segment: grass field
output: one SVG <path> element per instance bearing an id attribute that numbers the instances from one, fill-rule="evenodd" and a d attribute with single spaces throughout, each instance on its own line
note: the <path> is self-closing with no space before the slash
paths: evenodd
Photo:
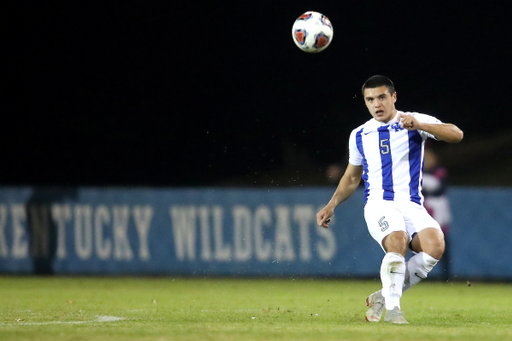
<path id="1" fill-rule="evenodd" d="M 366 296 L 379 288 L 379 281 L 320 279 L 256 279 L 176 278 L 22 277 L 0 276 L 0 340 L 282 340 L 481 340 L 512 340 L 512 284 L 473 283 L 470 287 L 466 282 L 444 283 L 426 281 L 408 291 L 402 299 L 402 308 L 411 325 L 391 325 L 383 323 L 367 323 L 364 318 Z"/>

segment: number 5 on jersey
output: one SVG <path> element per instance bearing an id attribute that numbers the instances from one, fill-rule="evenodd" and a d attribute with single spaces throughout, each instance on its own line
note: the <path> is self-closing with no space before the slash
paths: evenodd
<path id="1" fill-rule="evenodd" d="M 380 150 L 381 154 L 388 154 L 390 152 L 389 139 L 381 139 L 380 142 Z"/>

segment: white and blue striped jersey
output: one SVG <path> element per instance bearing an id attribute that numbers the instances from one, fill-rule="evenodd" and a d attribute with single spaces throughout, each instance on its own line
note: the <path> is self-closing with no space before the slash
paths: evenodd
<path id="1" fill-rule="evenodd" d="M 349 142 L 349 163 L 356 166 L 363 166 L 363 178 L 365 185 L 365 204 L 370 200 L 376 199 L 383 200 L 408 200 L 423 205 L 423 196 L 421 192 L 423 174 L 424 142 L 428 137 L 436 139 L 433 135 L 421 130 L 407 130 L 401 127 L 397 119 L 398 114 L 388 123 L 379 122 L 373 118 L 352 131 Z M 434 117 L 416 112 L 406 112 L 405 114 L 414 115 L 420 122 L 429 123 L 443 123 Z"/>

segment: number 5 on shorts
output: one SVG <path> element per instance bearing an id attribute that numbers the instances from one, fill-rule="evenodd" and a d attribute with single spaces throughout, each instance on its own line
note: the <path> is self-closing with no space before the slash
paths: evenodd
<path id="1" fill-rule="evenodd" d="M 378 222 L 380 227 L 381 227 L 381 232 L 383 232 L 388 229 L 389 225 L 387 221 L 385 220 L 385 216 L 382 216 L 379 220 Z"/>

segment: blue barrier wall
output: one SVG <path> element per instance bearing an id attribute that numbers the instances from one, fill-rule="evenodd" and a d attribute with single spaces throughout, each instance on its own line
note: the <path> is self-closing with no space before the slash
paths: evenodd
<path id="1" fill-rule="evenodd" d="M 362 214 L 363 192 L 359 191 L 335 211 L 335 218 L 328 230 L 316 226 L 316 213 L 331 197 L 334 189 L 224 189 L 216 188 L 194 189 L 109 189 L 84 188 L 64 190 L 57 189 L 4 188 L 0 190 L 0 273 L 27 273 L 51 271 L 58 274 L 143 274 L 261 276 L 338 276 L 377 277 L 383 253 L 377 243 L 368 235 Z M 454 219 L 451 233 L 453 274 L 460 278 L 512 279 L 512 251 L 506 246 L 512 238 L 512 215 L 507 207 L 512 200 L 512 190 L 465 188 L 453 188 L 450 193 Z M 432 273 L 433 277 L 440 275 L 440 269 L 436 268 Z"/>

